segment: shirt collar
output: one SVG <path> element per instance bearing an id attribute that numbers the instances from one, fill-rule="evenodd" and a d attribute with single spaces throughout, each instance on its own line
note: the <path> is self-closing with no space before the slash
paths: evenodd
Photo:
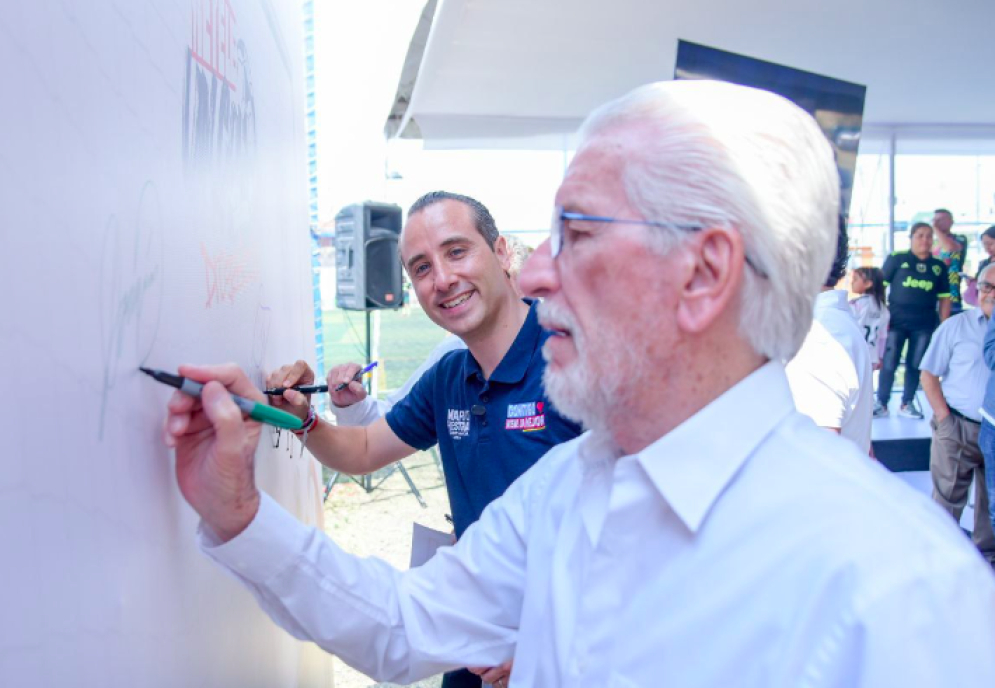
<path id="1" fill-rule="evenodd" d="M 736 474 L 774 428 L 795 409 L 782 363 L 769 362 L 731 388 L 681 425 L 637 454 L 637 459 L 660 494 L 691 532 L 697 532 L 712 506 Z"/>
<path id="2" fill-rule="evenodd" d="M 490 380 L 507 384 L 514 384 L 523 380 L 530 364 L 542 331 L 538 321 L 537 310 L 537 300 L 523 299 L 530 306 L 527 316 L 513 343 L 491 375 Z M 465 377 L 479 376 L 483 378 L 482 369 L 471 353 L 466 358 Z"/>
<path id="3" fill-rule="evenodd" d="M 819 293 L 815 300 L 814 310 L 818 312 L 830 309 L 836 309 L 845 311 L 849 311 L 847 296 L 847 292 L 835 289 Z"/>

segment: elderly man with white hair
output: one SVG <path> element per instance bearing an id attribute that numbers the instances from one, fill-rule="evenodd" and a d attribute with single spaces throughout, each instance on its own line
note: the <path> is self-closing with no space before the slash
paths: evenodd
<path id="1" fill-rule="evenodd" d="M 956 314 L 944 321 L 934 333 L 920 365 L 923 388 L 933 412 L 931 423 L 930 471 L 933 483 L 933 499 L 958 522 L 967 503 L 968 492 L 973 478 L 975 483 L 974 524 L 972 538 L 982 555 L 995 567 L 995 535 L 989 515 L 989 495 L 985 483 L 985 462 L 979 443 L 985 389 L 989 373 L 983 357 L 983 343 L 995 302 L 995 294 L 990 289 L 980 295 L 979 306 Z M 987 266 L 979 275 L 979 284 L 995 283 L 995 266 Z"/>
<path id="2" fill-rule="evenodd" d="M 995 681 L 995 578 L 947 515 L 862 455 L 853 444 L 819 428 L 795 410 L 781 361 L 792 358 L 810 327 L 814 299 L 828 271 L 837 239 L 838 179 L 830 147 L 809 115 L 773 94 L 715 82 L 673 82 L 642 87 L 594 112 L 583 126 L 580 145 L 557 194 L 553 231 L 521 273 L 523 291 L 544 298 L 540 318 L 555 334 L 545 345 L 547 392 L 561 411 L 584 423 L 591 431 L 552 450 L 488 507 L 455 547 L 441 551 L 423 567 L 402 573 L 381 562 L 348 556 L 323 535 L 301 525 L 254 486 L 251 461 L 260 426 L 243 418 L 226 393 L 255 394 L 243 372 L 227 366 L 196 371 L 206 384 L 203 401 L 171 412 L 189 432 L 170 433 L 183 494 L 203 518 L 202 548 L 250 589 L 273 619 L 297 637 L 311 639 L 378 679 L 407 682 L 466 662 L 491 667 L 515 656 L 510 686 L 883 686 L 981 685 Z"/>

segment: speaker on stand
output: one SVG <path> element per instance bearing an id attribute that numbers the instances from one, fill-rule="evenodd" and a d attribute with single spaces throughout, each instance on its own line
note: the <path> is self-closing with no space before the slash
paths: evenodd
<path id="1" fill-rule="evenodd" d="M 373 343 L 372 312 L 384 309 L 397 309 L 404 305 L 403 271 L 398 250 L 399 237 L 402 229 L 402 210 L 398 205 L 367 201 L 344 207 L 335 217 L 336 305 L 339 309 L 365 312 L 366 334 L 366 364 L 372 363 Z M 373 491 L 393 472 L 393 468 L 374 485 L 372 475 L 353 478 L 367 493 Z M 422 507 L 428 507 L 403 465 L 398 461 L 393 467 L 399 470 Z M 327 483 L 325 493 L 326 500 L 339 475 L 336 471 Z"/>

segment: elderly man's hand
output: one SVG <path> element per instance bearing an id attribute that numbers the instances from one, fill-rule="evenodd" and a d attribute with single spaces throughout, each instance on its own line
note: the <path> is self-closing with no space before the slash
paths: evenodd
<path id="1" fill-rule="evenodd" d="M 266 384 L 267 388 L 287 387 L 314 384 L 314 372 L 306 362 L 301 359 L 292 364 L 282 366 L 267 377 Z M 310 396 L 289 389 L 284 392 L 282 397 L 278 396 L 271 397 L 269 404 L 295 415 L 303 420 L 307 417 L 310 404 Z"/>
<path id="2" fill-rule="evenodd" d="M 261 424 L 243 418 L 242 412 L 231 399 L 229 392 L 265 403 L 263 396 L 252 384 L 242 370 L 233 364 L 216 366 L 181 366 L 178 373 L 192 380 L 206 383 L 200 400 L 177 391 L 169 401 L 164 437 L 165 443 L 176 450 L 176 473 L 180 490 L 184 497 L 222 541 L 230 540 L 247 527 L 258 510 L 260 496 L 254 481 L 254 455 L 260 436 Z"/>
<path id="3" fill-rule="evenodd" d="M 483 682 L 499 688 L 507 688 L 513 663 L 511 659 L 493 668 L 474 668 L 468 667 L 469 671 L 481 677 Z"/>

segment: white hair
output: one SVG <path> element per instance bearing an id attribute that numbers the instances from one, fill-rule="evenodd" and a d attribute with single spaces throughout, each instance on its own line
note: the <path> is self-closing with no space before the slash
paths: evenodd
<path id="1" fill-rule="evenodd" d="M 505 237 L 507 247 L 510 261 L 509 268 L 509 272 L 512 277 L 517 277 L 529 256 L 532 252 L 532 249 L 520 239 L 511 235 L 501 235 Z"/>
<path id="2" fill-rule="evenodd" d="M 826 279 L 836 251 L 839 209 L 839 179 L 831 147 L 812 116 L 785 99 L 770 92 L 714 81 L 672 81 L 644 85 L 592 112 L 580 130 L 581 147 L 599 136 L 609 136 L 625 127 L 645 128 L 648 135 L 639 139 L 639 150 L 627 161 L 623 175 L 629 203 L 650 221 L 736 228 L 743 238 L 746 256 L 764 276 L 747 266 L 741 297 L 740 332 L 758 354 L 777 360 L 789 360 L 797 351 L 811 325 L 814 299 Z M 652 233 L 654 245 L 664 250 L 687 233 L 663 230 Z"/>

